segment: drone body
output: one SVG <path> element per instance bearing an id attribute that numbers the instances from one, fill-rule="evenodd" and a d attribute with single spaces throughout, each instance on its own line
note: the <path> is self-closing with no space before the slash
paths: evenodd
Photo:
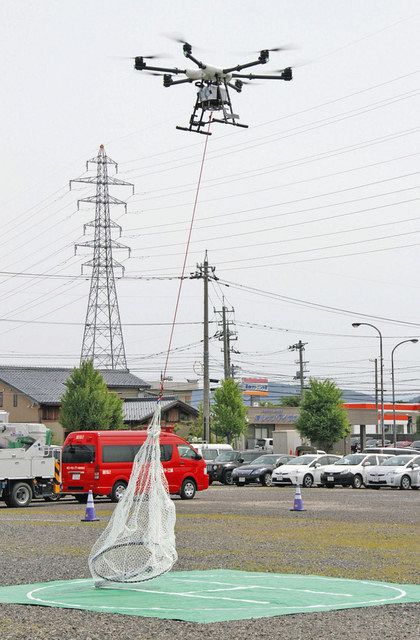
<path id="1" fill-rule="evenodd" d="M 205 117 L 206 112 L 221 112 L 220 118 L 211 118 L 213 122 L 217 122 L 245 128 L 249 127 L 238 122 L 239 116 L 233 112 L 229 91 L 229 87 L 240 94 L 245 80 L 251 81 L 257 79 L 283 80 L 288 81 L 292 80 L 292 70 L 289 66 L 273 75 L 260 75 L 239 73 L 244 69 L 267 63 L 269 56 L 269 51 L 278 51 L 283 48 L 260 50 L 258 60 L 228 68 L 219 68 L 204 64 L 192 55 L 192 46 L 188 43 L 183 41 L 183 50 L 185 57 L 196 63 L 197 69 L 187 69 L 169 68 L 150 66 L 145 62 L 146 56 L 136 56 L 134 66 L 135 70 L 150 72 L 154 75 L 163 75 L 163 83 L 165 87 L 186 83 L 194 83 L 198 89 L 196 102 L 190 120 L 189 127 L 176 126 L 178 129 L 200 133 L 206 135 L 212 135 L 208 130 L 202 130 L 209 122 Z M 173 76 L 184 75 L 184 79 L 174 80 Z"/>

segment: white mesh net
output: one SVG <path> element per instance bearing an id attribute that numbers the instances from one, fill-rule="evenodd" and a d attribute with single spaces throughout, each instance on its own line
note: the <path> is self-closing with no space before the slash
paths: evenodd
<path id="1" fill-rule="evenodd" d="M 132 472 L 126 491 L 116 507 L 106 528 L 93 547 L 89 557 L 89 569 L 98 586 L 106 586 L 106 582 L 123 583 L 135 583 L 151 579 L 169 571 L 177 560 L 177 554 L 175 546 L 175 507 L 169 495 L 168 485 L 160 459 L 160 425 L 161 409 L 159 401 L 148 430 L 146 440 L 139 450 L 134 460 Z"/>

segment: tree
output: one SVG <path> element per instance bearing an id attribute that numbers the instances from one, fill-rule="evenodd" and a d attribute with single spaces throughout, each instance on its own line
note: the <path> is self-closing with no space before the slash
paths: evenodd
<path id="1" fill-rule="evenodd" d="M 238 437 L 247 432 L 248 427 L 246 418 L 247 412 L 243 400 L 242 393 L 238 384 L 232 378 L 228 378 L 223 381 L 221 387 L 217 388 L 214 395 L 214 403 L 212 409 L 212 430 L 217 439 L 225 437 L 229 444 L 233 439 Z"/>
<path id="2" fill-rule="evenodd" d="M 92 361 L 84 361 L 79 368 L 75 368 L 66 383 L 67 390 L 62 397 L 61 402 L 60 421 L 66 431 L 110 429 L 119 429 L 123 427 L 123 403 L 117 394 L 108 391 L 104 380 L 100 373 L 94 369 Z"/>
<path id="3" fill-rule="evenodd" d="M 296 407 L 300 406 L 301 402 L 301 397 L 296 395 L 292 395 L 294 396 L 286 396 L 282 398 L 280 402 L 280 406 Z"/>
<path id="4" fill-rule="evenodd" d="M 327 451 L 331 449 L 334 443 L 350 434 L 350 425 L 343 405 L 341 392 L 331 380 L 319 381 L 311 378 L 309 385 L 309 389 L 305 391 L 301 405 L 300 414 L 296 426 L 302 436 L 309 439 L 312 443 Z"/>

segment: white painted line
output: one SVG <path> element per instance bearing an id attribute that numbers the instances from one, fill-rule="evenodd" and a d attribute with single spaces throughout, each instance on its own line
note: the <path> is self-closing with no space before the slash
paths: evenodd
<path id="1" fill-rule="evenodd" d="M 317 594 L 324 595 L 329 595 L 343 597 L 354 597 L 354 594 L 343 593 L 329 592 L 315 590 L 284 587 L 277 586 L 259 585 L 246 585 L 239 587 L 234 587 L 237 589 L 241 589 L 245 590 L 250 589 L 262 589 L 278 591 L 279 590 L 300 592 Z M 203 580 L 177 579 L 175 580 L 181 582 L 199 583 L 203 583 Z M 233 583 L 213 582 L 205 581 L 206 584 L 215 584 L 228 586 L 232 586 L 235 584 Z M 208 591 L 210 590 L 204 589 L 199 591 Z M 217 591 L 219 589 L 214 589 L 210 591 Z"/>
<path id="2" fill-rule="evenodd" d="M 269 617 L 269 613 L 274 616 L 279 614 L 284 610 L 294 610 L 298 612 L 305 610 L 334 608 L 339 606 L 345 608 L 357 606 L 389 603 L 394 602 L 406 596 L 406 592 L 398 587 L 393 586 L 380 583 L 375 583 L 367 581 L 359 581 L 363 584 L 379 587 L 398 592 L 395 596 L 378 599 L 355 602 L 349 602 L 307 605 L 303 606 L 299 605 L 290 606 L 261 601 L 243 601 L 249 604 L 253 603 L 264 605 L 264 617 Z M 110 612 L 115 611 L 141 612 L 154 611 L 173 613 L 174 612 L 191 612 L 191 608 L 175 607 L 177 608 L 159 607 L 135 607 L 116 605 L 99 605 L 94 604 L 93 608 Z M 67 608 L 86 610 L 92 610 L 89 605 L 83 604 L 73 604 L 59 600 L 46 600 L 41 597 L 35 595 L 36 593 L 61 586 L 56 584 L 46 584 L 45 586 L 39 587 L 27 593 L 28 599 L 41 604 L 50 605 L 63 606 Z M 84 583 L 91 591 L 97 591 L 90 580 L 83 579 L 71 581 L 64 583 L 68 585 Z M 200 611 L 214 613 L 220 611 L 227 612 L 232 611 L 236 611 L 236 608 L 225 607 L 222 609 L 200 607 Z M 237 602 L 234 598 L 225 598 L 215 597 L 216 600 L 225 600 Z M 151 591 L 127 588 L 127 591 L 140 591 L 149 592 Z M 311 578 L 328 579 L 327 577 L 310 576 Z M 173 592 L 173 596 L 186 595 Z M 255 613 L 259 611 L 259 607 L 255 607 Z M 332 579 L 335 580 L 346 581 L 346 579 Z M 159 594 L 163 594 L 165 592 L 155 591 Z M 209 597 L 203 596 L 204 599 L 210 599 Z M 271 606 L 267 612 L 267 605 Z"/>

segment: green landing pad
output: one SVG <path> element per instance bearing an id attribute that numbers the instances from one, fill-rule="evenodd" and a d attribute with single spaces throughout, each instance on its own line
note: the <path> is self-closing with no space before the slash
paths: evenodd
<path id="1" fill-rule="evenodd" d="M 146 582 L 122 588 L 95 588 L 93 580 L 85 579 L 0 587 L 0 602 L 76 609 L 107 613 L 180 620 L 204 623 L 265 617 L 412 602 L 420 602 L 420 586 L 302 575 L 249 572 L 230 570 L 210 570 L 172 572 Z"/>

